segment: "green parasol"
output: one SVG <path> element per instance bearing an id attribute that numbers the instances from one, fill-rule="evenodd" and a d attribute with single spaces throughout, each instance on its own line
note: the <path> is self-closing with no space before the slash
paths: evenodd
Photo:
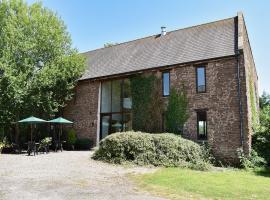
<path id="1" fill-rule="evenodd" d="M 49 123 L 53 123 L 66 124 L 70 124 L 74 123 L 70 121 L 61 117 L 58 117 L 58 118 L 48 121 Z"/>
<path id="2" fill-rule="evenodd" d="M 31 143 L 32 141 L 32 128 L 33 124 L 41 123 L 45 123 L 48 121 L 38 118 L 37 118 L 33 116 L 32 116 L 30 117 L 29 117 L 25 119 L 18 121 L 20 123 L 27 123 L 31 125 Z"/>
<path id="3" fill-rule="evenodd" d="M 63 129 L 62 124 L 72 124 L 74 123 L 64 118 L 60 117 L 57 118 L 49 121 L 47 122 L 52 123 L 54 123 L 61 124 L 60 128 L 60 132 L 58 136 L 58 140 L 60 141 L 60 137 L 62 134 L 62 127 Z"/>

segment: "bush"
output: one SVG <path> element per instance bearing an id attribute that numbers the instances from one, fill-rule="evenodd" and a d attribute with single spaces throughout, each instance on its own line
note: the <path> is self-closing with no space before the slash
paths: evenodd
<path id="1" fill-rule="evenodd" d="M 10 148 L 11 146 L 8 141 L 6 137 L 5 136 L 2 140 L 1 142 L 0 140 L 0 153 L 2 153 L 2 150 L 5 148 Z"/>
<path id="2" fill-rule="evenodd" d="M 167 111 L 165 112 L 166 126 L 167 131 L 171 132 L 172 133 L 178 134 L 183 131 L 183 127 L 188 118 L 188 114 L 187 110 L 188 106 L 188 102 L 184 87 L 183 85 L 181 89 L 182 90 L 177 90 L 174 88 L 171 89 L 169 99 L 168 97 L 168 102 Z"/>
<path id="3" fill-rule="evenodd" d="M 74 129 L 70 129 L 67 134 L 67 144 L 70 145 L 74 145 L 77 139 L 76 136 L 75 130 Z"/>
<path id="4" fill-rule="evenodd" d="M 107 162 L 121 164 L 121 163 L 130 162 L 140 165 L 149 165 L 170 167 L 174 167 L 178 166 L 183 167 L 187 167 L 197 169 L 206 169 L 210 166 L 208 161 L 206 152 L 204 148 L 196 143 L 173 134 L 168 133 L 158 134 L 153 134 L 138 132 L 133 132 L 132 131 L 128 132 L 116 133 L 108 136 L 100 142 L 100 146 L 99 147 L 94 154 L 93 158 L 98 160 L 102 160 Z"/>
<path id="5" fill-rule="evenodd" d="M 254 149 L 257 153 L 267 161 L 268 165 L 270 165 L 270 105 L 268 105 L 261 109 L 260 114 L 260 125 L 256 127 L 255 133 L 252 137 L 252 145 Z"/>
<path id="6" fill-rule="evenodd" d="M 75 145 L 75 149 L 78 150 L 89 150 L 91 149 L 93 145 L 93 141 L 91 139 L 85 138 L 80 138 L 76 140 Z"/>
<path id="7" fill-rule="evenodd" d="M 66 137 L 66 144 L 64 145 L 65 149 L 70 150 L 74 150 L 75 147 L 74 146 L 77 139 L 75 130 L 73 129 L 69 129 L 71 130 L 68 130 Z"/>
<path id="8" fill-rule="evenodd" d="M 262 167 L 266 165 L 266 163 L 265 159 L 259 156 L 256 151 L 252 149 L 250 155 L 248 156 L 245 155 L 242 148 L 240 148 L 237 150 L 239 161 L 240 159 L 240 167 L 244 168 L 245 169 L 253 168 Z"/>

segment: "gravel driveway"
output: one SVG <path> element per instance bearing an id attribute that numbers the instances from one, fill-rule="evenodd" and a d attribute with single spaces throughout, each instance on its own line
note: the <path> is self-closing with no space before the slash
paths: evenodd
<path id="1" fill-rule="evenodd" d="M 0 200 L 42 199 L 47 200 L 51 199 L 56 200 L 81 200 L 85 199 L 89 200 L 114 199 L 120 200 L 124 199 L 131 200 L 163 200 L 160 198 L 154 197 L 147 193 L 138 191 L 135 186 L 127 177 L 127 173 L 146 173 L 154 171 L 155 169 L 136 167 L 128 167 L 115 166 L 89 159 L 92 152 L 70 152 L 64 151 L 64 152 L 41 154 L 37 156 L 15 155 L 10 155 L 4 154 L 0 155 Z"/>

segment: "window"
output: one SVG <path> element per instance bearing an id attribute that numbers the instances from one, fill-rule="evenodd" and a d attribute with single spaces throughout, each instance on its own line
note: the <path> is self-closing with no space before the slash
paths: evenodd
<path id="1" fill-rule="evenodd" d="M 108 135 L 112 133 L 131 130 L 132 126 L 132 114 L 131 116 L 132 103 L 130 83 L 130 79 L 121 79 L 123 80 L 118 80 L 106 81 L 102 83 L 101 88 L 101 102 L 100 125 L 100 139 L 102 139 Z"/>
<path id="2" fill-rule="evenodd" d="M 112 98 L 111 96 L 112 100 L 111 105 L 112 112 L 121 112 L 121 94 L 122 80 L 114 80 L 116 81 L 112 81 Z"/>
<path id="3" fill-rule="evenodd" d="M 203 66 L 199 66 L 201 67 L 197 67 L 196 70 L 196 82 L 197 92 L 199 93 L 206 92 L 206 82 L 205 67 Z"/>
<path id="4" fill-rule="evenodd" d="M 111 82 L 105 82 L 103 83 L 102 84 L 102 91 L 101 100 L 102 98 L 101 107 L 101 112 L 104 113 L 111 112 L 111 91 L 112 93 L 111 88 Z"/>
<path id="5" fill-rule="evenodd" d="M 168 96 L 170 92 L 170 73 L 168 72 L 163 72 L 162 75 L 163 91 L 163 96 Z"/>
<path id="6" fill-rule="evenodd" d="M 197 134 L 198 140 L 206 140 L 207 138 L 207 116 L 206 111 L 197 111 Z"/>

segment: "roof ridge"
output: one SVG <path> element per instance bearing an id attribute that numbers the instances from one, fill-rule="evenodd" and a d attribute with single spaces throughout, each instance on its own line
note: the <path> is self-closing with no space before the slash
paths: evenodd
<path id="1" fill-rule="evenodd" d="M 156 34 L 152 35 L 144 37 L 131 40 L 119 43 L 116 44 L 108 47 L 103 47 L 87 51 L 83 52 L 80 53 L 83 54 L 84 54 L 100 50 L 107 48 L 111 48 L 113 47 L 122 45 L 128 43 L 134 42 L 140 40 L 141 40 L 160 35 L 161 34 Z M 220 23 L 220 22 L 229 20 L 233 19 L 238 16 L 234 16 L 232 17 L 231 17 L 223 19 L 217 20 L 210 22 L 199 24 L 187 27 L 177 29 L 170 31 L 167 32 L 168 34 L 174 32 L 183 30 L 187 29 L 191 29 L 196 27 L 210 25 L 208 24 Z"/>

